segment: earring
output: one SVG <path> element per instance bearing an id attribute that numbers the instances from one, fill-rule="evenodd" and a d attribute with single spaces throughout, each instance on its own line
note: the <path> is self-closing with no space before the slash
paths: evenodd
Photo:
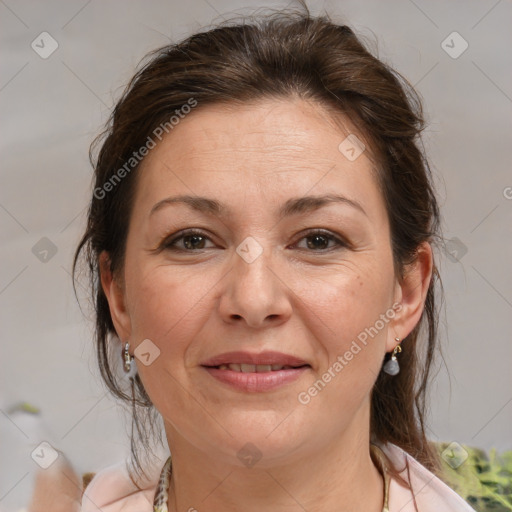
<path id="1" fill-rule="evenodd" d="M 396 357 L 396 354 L 401 352 L 402 350 L 399 337 L 394 339 L 399 343 L 395 347 L 389 361 L 387 361 L 383 368 L 383 371 L 390 375 L 394 376 L 398 374 L 400 370 L 400 367 Z"/>
<path id="2" fill-rule="evenodd" d="M 130 343 L 126 342 L 123 350 L 122 351 L 122 358 L 124 363 L 123 366 L 125 373 L 130 373 L 132 369 L 132 366 L 133 356 L 130 355 L 129 350 L 129 344 Z"/>

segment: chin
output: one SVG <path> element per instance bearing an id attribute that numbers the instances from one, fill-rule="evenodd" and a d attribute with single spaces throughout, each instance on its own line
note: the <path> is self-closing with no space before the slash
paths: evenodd
<path id="1" fill-rule="evenodd" d="M 292 416 L 270 414 L 266 415 L 259 410 L 253 415 L 244 412 L 242 417 L 233 422 L 225 421 L 221 424 L 232 436 L 225 434 L 219 439 L 210 440 L 210 450 L 223 452 L 227 462 L 249 466 L 245 461 L 257 461 L 252 463 L 260 468 L 270 467 L 289 462 L 296 458 L 300 458 L 301 454 L 308 443 L 308 439 L 312 439 L 314 435 L 303 425 L 299 425 L 291 420 Z M 233 454 L 237 456 L 233 460 Z"/>

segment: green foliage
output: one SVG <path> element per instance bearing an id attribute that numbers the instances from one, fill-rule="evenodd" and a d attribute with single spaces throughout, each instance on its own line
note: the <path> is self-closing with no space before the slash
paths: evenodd
<path id="1" fill-rule="evenodd" d="M 499 455 L 493 447 L 487 455 L 483 450 L 465 445 L 457 445 L 453 443 L 445 443 L 435 442 L 435 446 L 442 458 L 442 472 L 439 477 L 469 503 L 477 512 L 512 512 L 512 451 L 506 451 Z"/>

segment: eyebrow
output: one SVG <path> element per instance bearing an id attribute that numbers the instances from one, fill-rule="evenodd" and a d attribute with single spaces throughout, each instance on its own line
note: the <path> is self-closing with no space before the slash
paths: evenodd
<path id="1" fill-rule="evenodd" d="M 341 195 L 333 194 L 318 196 L 304 196 L 287 200 L 277 213 L 280 218 L 311 212 L 332 203 L 339 203 L 348 205 L 361 212 L 367 217 L 367 214 L 359 202 Z M 227 206 L 213 199 L 204 197 L 185 195 L 181 195 L 166 198 L 160 201 L 153 206 L 150 212 L 150 216 L 167 205 L 182 204 L 186 205 L 192 209 L 203 213 L 212 214 L 218 216 L 228 216 L 233 215 Z"/>

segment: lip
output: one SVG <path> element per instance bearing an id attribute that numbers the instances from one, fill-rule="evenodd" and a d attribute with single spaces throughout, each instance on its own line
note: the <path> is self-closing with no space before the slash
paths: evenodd
<path id="1" fill-rule="evenodd" d="M 204 366 L 205 370 L 213 377 L 219 381 L 241 391 L 248 392 L 260 392 L 271 391 L 297 380 L 303 373 L 311 369 L 310 366 L 264 372 L 249 372 L 247 373 L 234 371 L 229 369 L 221 369 L 214 367 Z"/>
<path id="2" fill-rule="evenodd" d="M 210 358 L 203 362 L 201 366 L 215 379 L 236 389 L 247 392 L 260 392 L 271 391 L 297 380 L 307 370 L 311 369 L 311 365 L 302 359 L 292 355 L 274 351 L 267 351 L 259 353 L 253 353 L 245 351 L 236 351 L 220 354 Z M 218 368 L 219 365 L 227 365 L 232 363 L 258 365 L 275 365 L 292 366 L 293 368 L 263 372 L 241 372 Z"/>
<path id="3" fill-rule="evenodd" d="M 212 357 L 201 363 L 202 366 L 207 367 L 211 367 L 218 366 L 222 364 L 228 364 L 233 363 L 242 364 L 265 365 L 279 364 L 285 366 L 297 366 L 310 365 L 306 361 L 294 356 L 274 351 L 267 351 L 259 353 L 253 353 L 245 351 L 235 351 L 231 352 L 228 352 Z"/>

